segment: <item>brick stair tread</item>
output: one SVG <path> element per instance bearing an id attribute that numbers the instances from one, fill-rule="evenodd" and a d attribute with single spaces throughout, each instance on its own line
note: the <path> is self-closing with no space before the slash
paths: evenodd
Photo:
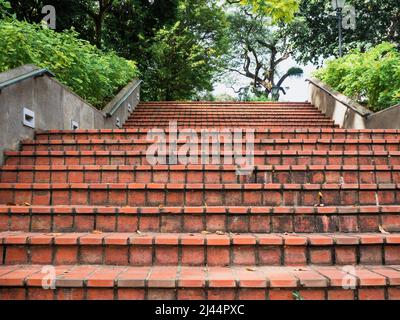
<path id="1" fill-rule="evenodd" d="M 388 234 L 378 233 L 311 233 L 307 234 L 303 233 L 272 233 L 268 234 L 252 233 L 203 232 L 201 233 L 183 233 L 123 232 L 67 232 L 53 233 L 13 231 L 0 232 L 0 244 L 9 245 L 48 245 L 52 244 L 59 245 L 117 245 L 121 246 L 132 245 L 197 246 L 226 246 L 237 245 L 252 246 L 256 245 L 271 246 L 301 246 L 366 245 L 382 245 L 380 244 L 400 245 L 400 233 L 392 233 Z"/>
<path id="2" fill-rule="evenodd" d="M 279 144 L 355 144 L 400 144 L 400 138 L 392 139 L 254 139 L 254 144 L 270 144 L 274 145 Z M 55 145 L 62 144 L 69 145 L 78 144 L 109 144 L 113 145 L 118 144 L 129 144 L 133 145 L 138 144 L 152 144 L 155 142 L 144 139 L 92 139 L 84 140 L 86 139 L 75 140 L 71 139 L 69 140 L 63 139 L 65 140 L 33 140 L 23 141 L 21 145 Z M 187 144 L 187 139 L 179 139 L 173 142 L 180 144 Z M 230 141 L 234 143 L 245 143 L 246 139 L 235 139 Z"/>
<path id="3" fill-rule="evenodd" d="M 62 214 L 62 213 L 73 212 L 85 214 L 93 213 L 94 214 L 110 214 L 115 213 L 126 214 L 149 213 L 147 214 L 165 213 L 169 214 L 173 213 L 178 214 L 188 213 L 195 214 L 209 213 L 232 214 L 260 214 L 260 213 L 281 215 L 295 213 L 304 215 L 316 213 L 325 215 L 334 214 L 358 213 L 360 214 L 383 213 L 396 213 L 400 214 L 400 205 L 383 205 L 377 206 L 373 205 L 357 206 L 300 206 L 296 207 L 290 206 L 231 206 L 162 206 L 155 207 L 105 206 L 69 205 L 56 205 L 52 206 L 40 205 L 19 205 L 15 204 L 9 205 L 0 203 L 0 214 L 5 214 L 10 212 L 15 213 L 50 213 L 50 212 Z"/>
<path id="4" fill-rule="evenodd" d="M 363 184 L 353 183 L 347 183 L 341 184 L 337 183 L 327 184 L 292 184 L 270 183 L 0 183 L 0 189 L 29 189 L 34 190 L 57 189 L 105 189 L 154 190 L 243 190 L 264 190 L 268 191 L 279 190 L 301 190 L 305 191 L 320 190 L 395 190 L 400 189 L 400 183 L 367 183 Z"/>
<path id="5" fill-rule="evenodd" d="M 308 128 L 288 129 L 258 129 L 254 132 L 267 133 L 321 133 L 337 133 L 368 134 L 373 133 L 380 134 L 387 133 L 391 134 L 396 133 L 400 133 L 400 129 L 362 129 L 358 130 L 354 129 L 324 129 L 318 128 L 312 129 Z M 107 134 L 112 133 L 120 134 L 118 133 L 146 133 L 152 129 L 127 128 L 125 129 L 88 129 L 66 130 L 60 130 L 56 129 L 48 130 L 39 130 L 35 133 L 38 135 L 47 134 L 55 135 L 53 134 L 85 134 L 90 133 L 94 134 L 101 133 Z M 229 130 L 233 131 L 234 127 Z M 201 132 L 201 130 L 199 129 L 196 131 Z M 166 132 L 170 132 L 167 129 Z"/>
<path id="6" fill-rule="evenodd" d="M 234 165 L 215 165 L 211 164 L 207 165 L 183 165 L 179 164 L 175 165 L 137 165 L 133 164 L 131 165 L 0 165 L 0 170 L 5 171 L 25 170 L 28 171 L 44 171 L 53 170 L 57 171 L 78 170 L 122 170 L 120 171 L 129 170 L 148 171 L 152 170 L 169 171 L 184 171 L 188 170 L 199 171 L 236 171 L 237 167 Z M 359 165 L 255 165 L 253 169 L 261 171 L 395 171 L 400 170 L 400 165 L 364 165 Z"/>
<path id="7" fill-rule="evenodd" d="M 400 285 L 400 266 L 396 265 L 378 266 L 355 266 L 353 270 L 345 270 L 340 267 L 332 266 L 315 266 L 311 265 L 298 267 L 266 267 L 262 266 L 252 267 L 197 267 L 159 266 L 137 267 L 86 265 L 78 265 L 64 266 L 55 266 L 56 280 L 56 288 L 63 288 L 95 287 L 102 288 L 341 288 L 345 282 L 345 277 L 355 279 L 357 288 L 370 287 L 392 287 Z M 46 278 L 46 273 L 41 273 L 43 266 L 35 265 L 16 265 L 14 266 L 0 266 L 0 288 L 7 287 L 42 287 L 42 280 Z"/>
<path id="8" fill-rule="evenodd" d="M 253 155 L 260 155 L 264 156 L 275 155 L 285 155 L 294 157 L 311 155 L 318 156 L 355 156 L 359 155 L 372 156 L 396 156 L 400 155 L 400 151 L 395 151 L 377 150 L 373 151 L 369 150 L 351 151 L 322 150 L 271 150 L 263 151 L 255 150 Z M 108 156 L 108 155 L 113 156 L 136 155 L 146 156 L 146 152 L 142 151 L 90 151 L 92 150 L 84 151 L 69 151 L 6 151 L 5 156 L 17 156 L 19 155 L 24 156 L 47 155 L 61 156 L 63 155 L 80 156 L 78 155 L 87 156 L 93 156 L 97 155 Z M 221 155 L 225 154 L 222 150 Z M 186 153 L 182 153 L 182 155 L 186 155 Z M 164 153 L 160 153 L 161 156 Z M 194 152 L 192 155 L 196 155 Z"/>

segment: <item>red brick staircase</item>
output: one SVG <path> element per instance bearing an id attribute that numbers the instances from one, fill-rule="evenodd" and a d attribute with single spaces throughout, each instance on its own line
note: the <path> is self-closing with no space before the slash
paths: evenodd
<path id="1" fill-rule="evenodd" d="M 38 131 L 35 140 L 22 142 L 21 151 L 6 152 L 6 164 L 0 168 L 0 299 L 400 299 L 400 156 L 400 130 L 340 130 L 309 103 L 188 103 L 160 102 L 140 104 L 121 130 Z M 202 128 L 255 128 L 254 173 L 248 176 L 238 176 L 234 165 L 149 165 L 145 154 L 150 142 L 146 140 L 147 132 L 155 127 L 168 129 L 171 120 L 176 120 L 179 129 L 192 128 L 200 134 Z M 47 264 L 55 267 L 55 290 L 43 288 L 49 278 Z"/>

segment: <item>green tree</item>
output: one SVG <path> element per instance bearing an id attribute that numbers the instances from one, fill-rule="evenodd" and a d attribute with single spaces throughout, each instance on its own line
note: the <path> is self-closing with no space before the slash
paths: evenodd
<path id="1" fill-rule="evenodd" d="M 191 99 L 197 92 L 211 90 L 214 76 L 222 67 L 221 55 L 226 52 L 226 21 L 224 12 L 215 0 L 210 1 L 202 0 L 181 0 L 178 10 L 177 21 L 172 27 L 165 27 L 156 33 L 155 38 L 150 40 L 151 44 L 147 52 L 149 58 L 142 67 L 145 72 L 143 73 L 145 82 L 143 87 L 144 95 L 148 100 L 180 100 Z"/>
<path id="2" fill-rule="evenodd" d="M 263 14 L 252 15 L 244 9 L 229 16 L 230 51 L 224 58 L 229 66 L 228 71 L 233 72 L 250 80 L 249 88 L 252 94 L 261 98 L 270 96 L 275 100 L 279 100 L 279 92 L 286 93 L 283 84 L 287 78 L 295 76 L 300 76 L 304 73 L 300 67 L 293 67 L 282 73 L 280 69 L 281 64 L 290 58 L 292 52 L 290 42 L 277 31 L 276 27 L 272 27 L 267 23 L 268 17 Z M 244 98 L 250 94 L 247 86 L 240 89 Z"/>
<path id="3" fill-rule="evenodd" d="M 233 4 L 240 4 L 240 5 L 252 8 L 253 12 L 260 14 L 263 14 L 271 18 L 273 22 L 288 22 L 292 20 L 295 14 L 299 8 L 299 0 L 284 0 L 286 1 L 278 0 L 227 0 L 228 3 Z"/>
<path id="4" fill-rule="evenodd" d="M 154 36 L 155 31 L 160 29 L 167 23 L 174 21 L 175 19 L 178 0 L 156 0 L 152 3 L 147 0 L 17 0 L 12 3 L 13 10 L 16 12 L 18 20 L 25 20 L 32 23 L 39 23 L 43 16 L 41 12 L 42 7 L 47 4 L 52 5 L 56 8 L 57 16 L 57 31 L 69 30 L 72 26 L 80 35 L 84 39 L 102 48 L 114 50 L 128 58 L 132 58 L 133 48 L 137 48 L 138 43 L 143 41 L 138 37 L 145 36 Z"/>
<path id="5" fill-rule="evenodd" d="M 332 8 L 331 0 L 301 0 L 300 9 L 292 23 L 287 25 L 285 32 L 290 39 L 297 60 L 304 63 L 311 62 L 316 64 L 321 62 L 321 58 L 325 59 L 332 56 L 338 56 L 338 29 L 336 15 Z M 347 0 L 346 3 L 355 7 L 356 13 L 356 29 L 344 30 L 343 36 L 344 46 L 344 52 L 349 52 L 353 49 L 357 48 L 364 51 L 384 41 L 400 44 L 400 11 L 399 0 Z"/>
<path id="6" fill-rule="evenodd" d="M 57 32 L 74 27 L 81 37 L 100 47 L 105 51 L 113 50 L 119 55 L 128 59 L 137 61 L 144 80 L 144 98 L 190 99 L 193 93 L 199 90 L 211 89 L 213 75 L 218 70 L 219 64 L 218 58 L 223 51 L 225 33 L 223 31 L 226 22 L 224 13 L 216 0 L 209 1 L 205 0 L 72 0 L 21 0 L 13 2 L 13 8 L 17 14 L 18 18 L 33 22 L 38 22 L 42 19 L 41 8 L 46 4 L 54 5 L 57 11 Z"/>
<path id="7" fill-rule="evenodd" d="M 315 76 L 337 90 L 357 100 L 361 103 L 367 105 L 372 111 L 378 111 L 396 104 L 400 102 L 400 53 L 393 44 L 387 43 L 383 43 L 363 53 L 359 50 L 355 50 L 341 58 L 328 61 L 325 67 L 316 72 Z"/>
<path id="8" fill-rule="evenodd" d="M 8 12 L 11 7 L 10 3 L 9 2 L 4 0 L 0 0 L 0 19 L 2 19 L 8 15 Z"/>
<path id="9" fill-rule="evenodd" d="M 113 97 L 121 88 L 138 75 L 138 71 L 134 62 L 126 60 L 117 56 L 113 53 L 104 53 L 86 41 L 79 39 L 77 33 L 73 31 L 67 31 L 59 33 L 38 24 L 31 24 L 10 19 L 0 21 L 0 72 L 27 64 L 34 64 L 40 67 L 48 69 L 55 73 L 56 77 L 84 99 L 101 109 L 109 99 Z"/>

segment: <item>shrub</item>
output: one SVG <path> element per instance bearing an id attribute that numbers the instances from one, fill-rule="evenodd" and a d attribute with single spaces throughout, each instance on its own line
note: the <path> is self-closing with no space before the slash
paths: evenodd
<path id="1" fill-rule="evenodd" d="M 363 53 L 357 50 L 341 58 L 329 61 L 326 63 L 325 67 L 315 72 L 315 76 L 338 91 L 350 97 L 367 106 L 374 111 L 379 111 L 396 104 L 400 103 L 400 54 L 395 45 L 385 42 Z"/>
<path id="2" fill-rule="evenodd" d="M 115 53 L 104 53 L 88 42 L 80 39 L 75 31 L 71 30 L 59 33 L 40 25 L 8 19 L 0 21 L 0 72 L 26 64 L 34 64 L 42 68 L 46 68 L 55 73 L 58 80 L 69 87 L 77 94 L 101 110 L 107 101 L 115 95 L 117 91 L 139 74 L 135 62 L 118 57 Z"/>

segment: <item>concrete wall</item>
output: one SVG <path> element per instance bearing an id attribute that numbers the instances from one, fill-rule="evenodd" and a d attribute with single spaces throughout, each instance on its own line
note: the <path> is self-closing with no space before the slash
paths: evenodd
<path id="1" fill-rule="evenodd" d="M 309 101 L 323 113 L 331 119 L 342 128 L 349 129 L 400 129 L 400 105 L 389 108 L 377 113 L 374 113 L 351 99 L 339 93 L 320 81 L 314 78 L 309 80 Z"/>
<path id="2" fill-rule="evenodd" d="M 309 91 L 310 96 L 309 101 L 323 113 L 331 119 L 342 128 L 355 129 L 365 129 L 366 127 L 365 117 L 371 112 L 369 110 L 352 101 L 347 97 L 335 91 L 318 80 L 316 79 L 310 79 L 309 82 L 310 86 Z"/>
<path id="3" fill-rule="evenodd" d="M 383 128 L 381 127 L 387 128 L 400 129 L 400 104 L 395 106 L 394 106 L 376 113 L 372 115 L 367 118 L 367 127 L 372 129 L 377 128 Z"/>
<path id="4" fill-rule="evenodd" d="M 105 127 L 112 128 L 116 126 L 116 118 L 120 119 L 121 124 L 123 124 L 129 116 L 131 112 L 129 112 L 129 104 L 131 107 L 132 112 L 140 101 L 140 86 L 137 86 L 138 81 L 135 80 L 130 83 L 117 94 L 115 98 L 108 103 L 103 110 L 103 113 L 107 115 L 119 101 L 128 95 L 128 96 L 123 102 L 117 110 L 111 117 L 107 116 L 105 120 Z"/>
<path id="5" fill-rule="evenodd" d="M 132 93 L 118 110 L 113 117 L 107 118 L 104 112 L 98 110 L 86 102 L 66 87 L 53 78 L 48 76 L 43 76 L 35 78 L 31 78 L 5 88 L 1 90 L 0 95 L 0 163 L 3 163 L 3 152 L 8 149 L 18 150 L 20 140 L 33 138 L 35 131 L 39 130 L 60 129 L 67 130 L 71 129 L 71 121 L 73 120 L 79 123 L 79 129 L 90 129 L 117 128 L 116 124 L 116 117 L 120 117 L 121 124 L 123 124 L 129 115 L 126 104 L 131 103 L 133 109 L 139 103 L 139 87 L 135 90 Z M 0 74 L 0 83 L 39 68 L 32 65 L 26 65 L 19 68 L 8 71 Z M 23 111 L 24 107 L 35 112 L 35 120 L 36 124 L 34 129 L 28 127 L 23 124 Z M 135 85 L 137 81 L 132 81 L 123 91 L 125 92 Z M 107 106 L 112 108 L 112 103 Z M 121 97 L 121 93 L 117 96 Z"/>

